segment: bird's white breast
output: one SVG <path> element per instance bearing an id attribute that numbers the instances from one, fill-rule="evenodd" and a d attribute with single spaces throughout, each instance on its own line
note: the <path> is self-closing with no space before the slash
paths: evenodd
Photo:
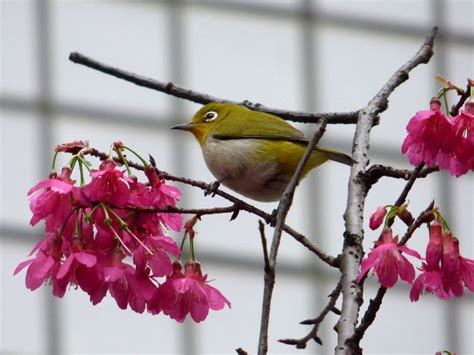
<path id="1" fill-rule="evenodd" d="M 203 146 L 203 152 L 204 158 L 209 169 L 212 173 L 222 184 L 243 195 L 261 201 L 273 201 L 279 199 L 291 176 L 282 175 L 277 162 L 270 157 L 262 159 L 265 155 L 261 152 L 262 146 L 262 141 L 255 139 L 241 139 L 221 140 L 215 139 L 209 136 L 206 140 Z"/>

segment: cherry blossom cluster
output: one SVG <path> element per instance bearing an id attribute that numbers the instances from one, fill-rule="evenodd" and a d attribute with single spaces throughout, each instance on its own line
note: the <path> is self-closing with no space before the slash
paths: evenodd
<path id="1" fill-rule="evenodd" d="M 402 146 L 402 154 L 408 153 L 408 158 L 411 164 L 418 165 L 423 162 L 427 165 L 431 167 L 438 165 L 439 168 L 448 170 L 450 174 L 457 177 L 466 174 L 469 170 L 474 171 L 474 102 L 468 101 L 458 115 L 451 117 L 447 114 L 443 113 L 441 109 L 441 102 L 439 98 L 433 98 L 430 103 L 430 109 L 417 112 L 410 120 L 406 128 L 408 132 Z M 441 91 L 444 99 L 449 87 Z M 469 80 L 469 89 L 472 91 L 473 80 Z"/>
<path id="2" fill-rule="evenodd" d="M 399 278 L 412 285 L 410 295 L 411 301 L 418 301 L 421 293 L 433 293 L 443 300 L 463 296 L 465 286 L 469 291 L 474 292 L 474 261 L 460 255 L 459 248 L 459 242 L 453 235 L 438 209 L 434 209 L 425 223 L 429 224 L 429 239 L 426 250 L 425 257 L 421 257 L 419 253 L 407 247 L 399 242 L 398 237 L 393 237 L 391 225 L 396 215 L 409 225 L 414 222 L 406 217 L 409 213 L 405 206 L 385 206 L 377 209 L 370 218 L 370 228 L 375 229 L 381 226 L 385 216 L 385 223 L 380 238 L 375 242 L 375 246 L 362 261 L 358 282 L 362 281 L 371 269 L 383 287 L 389 288 L 394 286 Z M 414 266 L 403 254 L 409 255 L 423 261 L 420 268 L 421 274 L 415 279 L 416 274 Z M 389 214 L 386 209 L 390 208 Z"/>
<path id="3" fill-rule="evenodd" d="M 198 323 L 206 318 L 210 309 L 219 310 L 231 304 L 219 291 L 210 285 L 194 256 L 182 266 L 180 259 L 181 249 L 172 238 L 166 235 L 169 230 L 180 232 L 182 227 L 182 215 L 165 211 L 175 207 L 180 197 L 179 189 L 170 185 L 158 175 L 156 169 L 137 155 L 142 161 L 147 183 L 140 182 L 131 172 L 122 152 L 127 149 L 136 154 L 120 142 L 114 143 L 114 150 L 118 156 L 115 160 L 110 157 L 102 162 L 97 170 L 89 168 L 90 162 L 84 158 L 91 150 L 86 142 L 78 141 L 58 146 L 56 152 L 76 152 L 67 167 L 63 167 L 60 174 L 52 172 L 48 179 L 41 181 L 28 192 L 30 207 L 33 214 L 30 223 L 34 225 L 43 220 L 45 225 L 44 237 L 30 252 L 34 257 L 19 264 L 14 274 L 27 267 L 26 278 L 26 288 L 35 290 L 47 282 L 51 283 L 53 295 L 62 298 L 70 285 L 79 288 L 88 294 L 92 303 L 96 306 L 109 292 L 121 310 L 129 307 L 140 314 L 146 309 L 153 314 L 163 313 L 180 322 L 189 314 Z M 73 169 L 79 165 L 81 180 L 79 185 L 71 178 Z M 84 169 L 90 170 L 90 181 L 85 184 Z M 119 169 L 117 161 L 123 162 L 129 174 Z"/>

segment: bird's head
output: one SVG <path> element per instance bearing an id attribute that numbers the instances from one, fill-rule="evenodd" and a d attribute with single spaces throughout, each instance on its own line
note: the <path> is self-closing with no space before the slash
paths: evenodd
<path id="1" fill-rule="evenodd" d="M 201 108 L 192 118 L 191 122 L 172 127 L 174 129 L 189 131 L 193 134 L 201 145 L 204 143 L 209 133 L 215 129 L 229 114 L 235 105 L 227 103 L 209 103 Z"/>

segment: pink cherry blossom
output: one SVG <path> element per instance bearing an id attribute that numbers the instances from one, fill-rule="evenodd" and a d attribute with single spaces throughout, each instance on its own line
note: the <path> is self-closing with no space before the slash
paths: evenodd
<path id="1" fill-rule="evenodd" d="M 33 212 L 33 216 L 30 221 L 30 225 L 35 225 L 41 220 L 51 216 L 54 221 L 52 224 L 61 226 L 65 221 L 65 217 L 71 209 L 71 192 L 73 189 L 74 181 L 70 180 L 71 170 L 66 168 L 59 177 L 53 176 L 49 179 L 40 182 L 28 191 L 31 212 Z"/>
<path id="2" fill-rule="evenodd" d="M 464 110 L 461 110 L 460 114 L 453 118 L 454 127 L 453 131 L 455 142 L 454 150 L 439 163 L 440 168 L 448 169 L 451 174 L 455 176 L 460 176 L 465 174 L 470 170 L 468 169 L 474 170 L 474 102 L 467 102 Z"/>
<path id="3" fill-rule="evenodd" d="M 183 322 L 189 313 L 195 322 L 202 322 L 207 316 L 210 309 L 215 310 L 219 310 L 223 309 L 225 305 L 231 306 L 230 302 L 216 289 L 208 284 L 207 275 L 202 275 L 199 263 L 193 262 L 186 263 L 184 274 L 182 271 L 182 267 L 179 262 L 175 262 L 173 266 L 173 273 L 167 279 L 158 289 L 155 294 L 153 301 L 149 303 L 148 309 L 151 313 L 155 314 L 161 311 L 179 322 Z"/>
<path id="4" fill-rule="evenodd" d="M 450 231 L 447 231 L 443 236 L 443 247 L 442 264 L 441 271 L 442 269 L 443 286 L 445 291 L 449 294 L 458 297 L 462 296 L 464 292 L 463 285 L 460 272 L 459 263 L 459 252 L 458 241 L 454 239 Z"/>
<path id="5" fill-rule="evenodd" d="M 103 283 L 98 289 L 97 293 L 91 295 L 91 301 L 95 304 L 99 302 L 105 295 L 107 289 L 115 300 L 119 308 L 126 309 L 128 305 L 135 311 L 141 313 L 144 311 L 146 303 L 151 300 L 156 288 L 152 282 L 146 270 L 142 272 L 138 272 L 130 265 L 123 262 L 125 255 L 120 252 L 116 252 L 106 263 L 102 263 L 103 272 L 104 276 Z"/>
<path id="6" fill-rule="evenodd" d="M 410 120 L 407 126 L 408 135 L 405 139 L 402 146 L 402 154 L 408 153 L 408 157 L 411 164 L 418 165 L 423 162 L 430 166 L 435 166 L 438 162 L 440 155 L 442 160 L 452 152 L 456 143 L 454 138 L 453 129 L 453 124 L 440 110 L 441 104 L 439 100 L 435 99 L 430 102 L 430 110 L 422 111 L 417 112 Z"/>
<path id="7" fill-rule="evenodd" d="M 441 224 L 436 221 L 430 224 L 430 239 L 426 251 L 426 263 L 423 263 L 421 269 L 422 273 L 418 276 L 413 285 L 410 295 L 411 301 L 417 301 L 422 292 L 429 293 L 434 293 L 440 298 L 446 300 L 452 297 L 461 297 L 464 293 L 464 286 L 468 288 L 471 292 L 474 292 L 474 260 L 462 257 L 459 251 L 459 241 L 452 235 L 451 231 L 447 230 L 443 232 L 443 228 Z"/>
<path id="8" fill-rule="evenodd" d="M 399 276 L 403 280 L 411 283 L 415 276 L 415 271 L 413 266 L 402 254 L 402 252 L 418 258 L 421 258 L 417 252 L 405 246 L 398 246 L 398 237 L 393 238 L 391 228 L 385 228 L 382 233 L 381 239 L 377 242 L 375 247 L 362 262 L 358 281 L 359 283 L 371 268 L 374 272 L 382 285 L 387 288 L 394 286 Z"/>
<path id="9" fill-rule="evenodd" d="M 116 169 L 116 165 L 112 159 L 106 159 L 100 166 L 100 170 L 95 170 L 91 173 L 92 181 L 83 188 L 85 194 L 92 202 L 102 202 L 109 203 L 115 206 L 120 207 L 125 206 L 129 199 L 130 191 L 128 184 L 124 178 L 124 172 Z"/>
<path id="10" fill-rule="evenodd" d="M 372 214 L 370 218 L 369 227 L 373 230 L 377 229 L 383 222 L 385 216 L 387 212 L 386 207 L 378 207 L 374 213 Z"/>
<path id="11" fill-rule="evenodd" d="M 430 269 L 427 264 L 423 263 L 421 269 L 423 272 L 417 277 L 412 286 L 410 293 L 410 300 L 413 302 L 418 300 L 422 292 L 427 293 L 434 293 L 440 298 L 446 300 L 450 298 L 449 293 L 445 291 L 443 285 L 442 274 L 439 268 Z"/>
<path id="12" fill-rule="evenodd" d="M 168 253 L 175 256 L 180 256 L 180 249 L 172 238 L 165 236 L 152 236 L 143 240 L 143 245 L 138 246 L 133 255 L 133 260 L 138 270 L 144 270 L 148 264 L 154 275 L 159 277 L 163 276 L 170 275 L 172 271 L 172 263 L 168 255 Z"/>
<path id="13" fill-rule="evenodd" d="M 429 231 L 429 240 L 426 251 L 426 262 L 428 267 L 432 269 L 437 267 L 442 257 L 443 253 L 442 229 L 442 225 L 438 222 L 434 222 L 430 224 Z"/>
<path id="14" fill-rule="evenodd" d="M 173 272 L 172 258 L 180 256 L 181 250 L 173 239 L 164 235 L 167 229 L 181 230 L 182 216 L 176 213 L 154 212 L 153 209 L 163 209 L 175 207 L 180 197 L 179 189 L 168 185 L 164 179 L 158 176 L 154 168 L 148 168 L 149 185 L 139 182 L 137 178 L 126 178 L 123 171 L 118 170 L 114 161 L 110 158 L 102 162 L 98 170 L 92 170 L 90 182 L 82 186 L 75 186 L 75 181 L 71 180 L 71 169 L 66 166 L 58 177 L 55 172 L 28 191 L 32 213 L 31 223 L 36 224 L 44 220 L 45 234 L 30 253 L 33 257 L 19 264 L 14 274 L 27 268 L 25 282 L 28 289 L 35 290 L 45 283 L 50 283 L 54 296 L 63 297 L 70 284 L 87 293 L 94 305 L 102 301 L 108 293 L 114 298 L 119 308 L 129 308 L 141 314 L 148 306 L 151 310 L 154 304 L 159 305 L 157 312 L 161 311 L 161 300 L 157 303 L 155 298 L 160 282 L 167 282 L 158 278 L 169 277 Z M 197 266 L 195 271 L 182 274 L 182 279 L 191 284 L 193 290 L 202 290 L 206 296 L 206 309 L 222 309 L 225 298 L 216 290 L 207 284 L 206 278 Z M 86 142 L 78 141 L 58 146 L 56 152 L 68 152 L 81 155 L 82 160 L 89 151 Z M 193 310 L 192 315 L 202 320 L 202 312 Z"/>
<path id="15" fill-rule="evenodd" d="M 37 289 L 48 280 L 50 280 L 53 287 L 53 295 L 60 297 L 64 295 L 67 285 L 67 283 L 57 279 L 57 274 L 60 267 L 62 254 L 61 249 L 61 241 L 53 236 L 49 234 L 45 239 L 37 245 L 38 251 L 36 255 L 33 259 L 26 260 L 18 265 L 14 272 L 15 275 L 28 266 L 25 282 L 27 288 L 33 291 Z"/>

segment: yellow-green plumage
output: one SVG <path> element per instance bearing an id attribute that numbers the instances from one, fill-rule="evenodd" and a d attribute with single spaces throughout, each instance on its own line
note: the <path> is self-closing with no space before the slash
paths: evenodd
<path id="1" fill-rule="evenodd" d="M 207 166 L 216 178 L 223 184 L 245 196 L 261 201 L 274 201 L 279 199 L 295 170 L 306 149 L 308 142 L 303 133 L 295 128 L 279 117 L 265 113 L 253 111 L 245 107 L 233 104 L 221 103 L 210 103 L 199 110 L 194 116 L 190 124 L 182 125 L 174 128 L 188 130 L 194 134 L 201 146 Z M 346 164 L 352 164 L 352 159 L 345 154 L 317 147 L 311 155 L 303 171 L 302 178 L 311 170 L 330 159 Z"/>

